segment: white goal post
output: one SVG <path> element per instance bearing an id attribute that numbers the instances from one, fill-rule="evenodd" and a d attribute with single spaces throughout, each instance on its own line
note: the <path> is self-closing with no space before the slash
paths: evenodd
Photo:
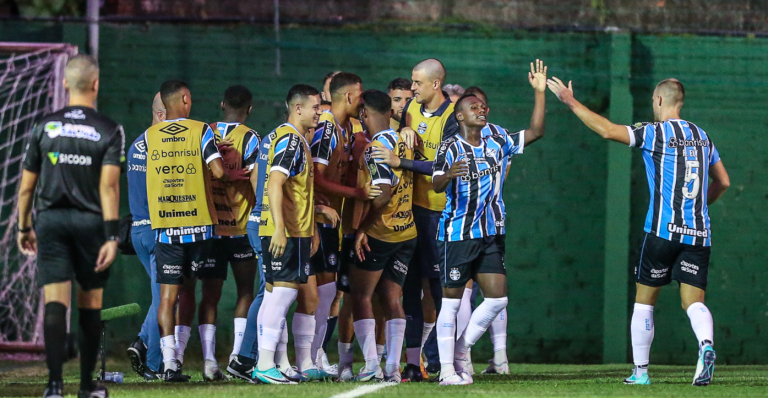
<path id="1" fill-rule="evenodd" d="M 34 124 L 44 115 L 64 107 L 67 102 L 67 95 L 63 86 L 64 68 L 69 58 L 77 53 L 77 46 L 63 43 L 36 43 L 0 42 L 0 294 L 0 352 L 17 351 L 27 351 L 40 352 L 43 343 L 42 334 L 43 307 L 41 290 L 36 283 L 36 259 L 23 256 L 16 247 L 17 199 L 18 184 L 20 180 L 23 155 Z"/>

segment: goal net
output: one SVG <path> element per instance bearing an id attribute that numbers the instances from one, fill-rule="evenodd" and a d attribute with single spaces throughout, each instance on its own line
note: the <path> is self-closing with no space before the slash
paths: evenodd
<path id="1" fill-rule="evenodd" d="M 36 259 L 26 257 L 19 252 L 16 245 L 17 201 L 17 192 L 21 174 L 23 155 L 33 126 L 42 116 L 65 106 L 67 100 L 63 82 L 64 68 L 68 59 L 77 53 L 77 46 L 58 43 L 20 43 L 0 42 L 0 202 L 0 299 L 0 351 L 14 351 L 13 347 L 34 349 L 42 344 L 42 320 L 43 309 L 41 291 L 36 284 Z"/>

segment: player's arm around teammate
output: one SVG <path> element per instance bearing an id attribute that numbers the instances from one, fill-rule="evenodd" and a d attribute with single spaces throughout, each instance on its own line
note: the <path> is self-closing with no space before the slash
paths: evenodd
<path id="1" fill-rule="evenodd" d="M 463 96 L 456 105 L 455 112 L 460 128 L 459 134 L 444 141 L 438 150 L 434 166 L 433 183 L 435 192 L 446 192 L 447 199 L 438 230 L 438 249 L 440 256 L 440 278 L 443 289 L 442 309 L 438 317 L 437 335 L 441 361 L 441 383 L 445 385 L 472 384 L 472 378 L 467 371 L 467 351 L 487 329 L 493 319 L 507 306 L 507 296 L 506 273 L 503 256 L 504 251 L 496 239 L 495 224 L 491 229 L 484 220 L 488 211 L 493 211 L 485 203 L 493 202 L 493 194 L 506 158 L 519 149 L 508 134 L 495 133 L 483 137 L 487 113 L 485 103 L 475 96 Z M 464 333 L 455 342 L 456 318 L 465 285 L 470 278 L 476 279 L 486 299 L 474 312 Z"/>

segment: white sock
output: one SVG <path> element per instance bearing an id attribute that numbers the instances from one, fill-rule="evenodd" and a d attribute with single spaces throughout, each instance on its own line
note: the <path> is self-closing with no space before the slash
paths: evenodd
<path id="1" fill-rule="evenodd" d="M 291 367 L 287 352 L 288 334 L 287 325 L 283 324 L 281 332 L 281 336 L 278 343 L 276 347 L 275 356 L 275 361 L 276 365 L 280 367 L 280 369 L 287 369 Z"/>
<path id="2" fill-rule="evenodd" d="M 176 325 L 175 328 L 176 354 L 176 358 L 179 362 L 183 364 L 183 361 L 186 347 L 191 336 L 191 327 L 182 325 Z"/>
<path id="3" fill-rule="evenodd" d="M 465 288 L 461 300 L 461 304 L 458 311 L 457 316 L 457 338 L 462 335 L 468 324 L 472 314 L 470 300 L 472 292 L 472 289 Z"/>
<path id="4" fill-rule="evenodd" d="M 376 362 L 378 357 L 376 353 L 375 332 L 375 319 L 362 319 L 353 323 L 355 335 L 362 350 L 366 364 L 366 368 L 369 372 L 375 370 L 377 366 L 380 366 L 380 362 Z"/>
<path id="5" fill-rule="evenodd" d="M 461 337 L 457 340 L 455 350 L 455 357 L 459 359 L 465 359 L 468 351 L 479 339 L 485 332 L 492 322 L 497 316 L 508 304 L 508 297 L 502 297 L 500 298 L 485 298 L 483 302 L 478 306 L 472 315 L 468 325 Z"/>
<path id="6" fill-rule="evenodd" d="M 345 364 L 346 365 L 352 365 L 353 361 L 354 343 L 344 343 L 338 342 L 339 365 L 339 369 L 343 368 Z"/>
<path id="7" fill-rule="evenodd" d="M 653 306 L 639 303 L 635 303 L 630 326 L 633 357 L 633 363 L 637 366 L 649 364 L 649 357 L 651 346 L 654 336 L 654 327 Z"/>
<path id="8" fill-rule="evenodd" d="M 404 338 L 406 323 L 405 319 L 399 318 L 388 320 L 385 325 L 387 349 L 388 355 L 384 371 L 386 375 L 391 375 L 395 372 L 399 372 L 401 356 Z"/>
<path id="9" fill-rule="evenodd" d="M 215 338 L 216 326 L 212 324 L 203 324 L 198 326 L 202 347 L 204 361 L 210 361 L 217 362 L 215 356 Z"/>
<path id="10" fill-rule="evenodd" d="M 293 317 L 292 328 L 294 339 L 294 344 L 296 356 L 296 364 L 300 372 L 310 368 L 314 365 L 314 361 L 311 355 L 312 342 L 313 342 L 316 324 L 315 316 L 295 312 Z"/>
<path id="11" fill-rule="evenodd" d="M 453 364 L 454 360 L 455 339 L 456 327 L 456 316 L 461 304 L 461 299 L 446 298 L 442 298 L 442 304 L 441 309 L 438 315 L 436 330 L 438 348 L 441 366 L 441 376 L 447 376 L 455 373 Z"/>
<path id="12" fill-rule="evenodd" d="M 318 305 L 314 315 L 316 320 L 313 343 L 311 349 L 311 356 L 313 363 L 316 359 L 318 349 L 321 348 L 324 340 L 327 328 L 327 321 L 333 301 L 336 295 L 336 282 L 332 282 L 318 286 Z"/>
<path id="13" fill-rule="evenodd" d="M 166 370 L 167 369 L 177 370 L 176 357 L 176 341 L 174 335 L 168 335 L 160 339 L 160 343 L 164 366 Z"/>
<path id="14" fill-rule="evenodd" d="M 492 341 L 494 352 L 494 364 L 500 365 L 508 362 L 506 350 L 507 346 L 507 309 L 505 308 L 496 317 L 489 327 L 489 333 Z"/>
<path id="15" fill-rule="evenodd" d="M 704 303 L 699 302 L 695 302 L 688 307 L 687 312 L 694 332 L 699 343 L 699 348 L 706 344 L 712 345 L 714 341 L 713 320 L 711 313 Z"/>
<path id="16" fill-rule="evenodd" d="M 282 287 L 273 287 L 268 307 L 262 304 L 259 315 L 262 319 L 262 323 L 260 326 L 260 332 L 261 338 L 259 342 L 259 351 L 258 370 L 263 371 L 275 367 L 275 352 L 286 323 L 285 317 L 289 308 L 295 300 L 298 293 L 297 289 Z"/>
<path id="17" fill-rule="evenodd" d="M 421 350 L 423 350 L 423 348 L 429 336 L 434 328 L 436 323 L 434 322 L 430 323 L 424 322 L 423 327 L 421 346 Z"/>
<path id="18" fill-rule="evenodd" d="M 247 318 L 234 318 L 234 340 L 233 349 L 230 355 L 230 360 L 238 355 L 241 347 L 244 334 L 246 327 L 247 322 Z"/>
<path id="19" fill-rule="evenodd" d="M 257 315 L 257 346 L 261 348 L 262 342 L 261 343 L 262 335 L 262 331 L 261 333 L 262 328 L 263 314 L 267 311 L 266 308 L 269 308 L 269 304 L 272 293 L 267 290 L 265 290 L 263 299 Z"/>
<path id="20" fill-rule="evenodd" d="M 379 363 L 381 363 L 384 354 L 386 349 L 386 345 L 384 345 L 376 344 L 376 348 L 378 360 Z"/>

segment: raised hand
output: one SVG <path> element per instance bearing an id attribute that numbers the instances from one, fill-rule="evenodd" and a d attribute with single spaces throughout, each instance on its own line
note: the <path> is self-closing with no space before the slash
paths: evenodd
<path id="1" fill-rule="evenodd" d="M 572 83 L 570 80 L 567 87 L 559 78 L 553 76 L 552 78 L 546 81 L 548 87 L 557 97 L 561 102 L 567 103 L 569 100 L 574 98 Z"/>
<path id="2" fill-rule="evenodd" d="M 535 62 L 531 62 L 530 65 L 531 70 L 528 74 L 529 82 L 535 91 L 542 92 L 546 91 L 547 85 L 547 66 L 545 66 L 542 60 L 537 59 Z"/>

